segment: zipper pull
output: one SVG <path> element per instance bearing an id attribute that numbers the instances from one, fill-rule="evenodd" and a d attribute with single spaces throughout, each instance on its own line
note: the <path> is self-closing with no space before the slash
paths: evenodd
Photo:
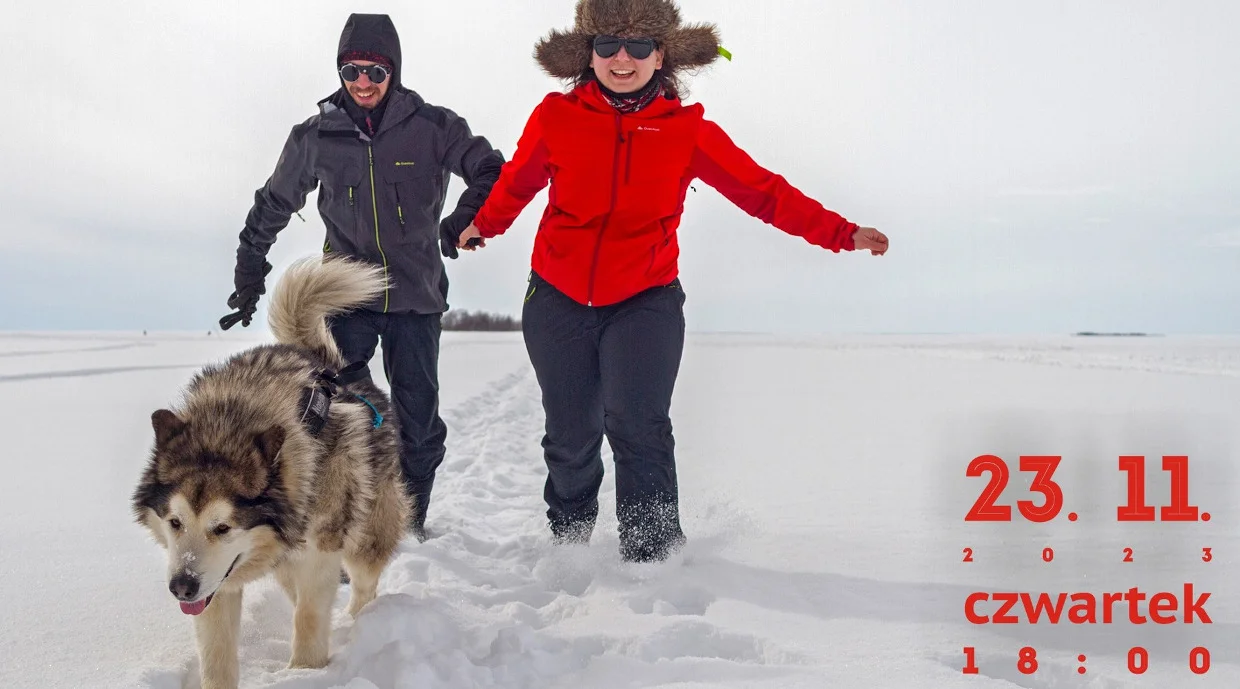
<path id="1" fill-rule="evenodd" d="M 403 216 L 403 211 L 400 205 L 398 203 L 397 208 L 399 221 L 402 227 L 405 223 Z"/>
<path id="2" fill-rule="evenodd" d="M 350 206 L 354 205 L 354 189 L 353 185 L 348 187 L 349 193 L 349 202 Z"/>

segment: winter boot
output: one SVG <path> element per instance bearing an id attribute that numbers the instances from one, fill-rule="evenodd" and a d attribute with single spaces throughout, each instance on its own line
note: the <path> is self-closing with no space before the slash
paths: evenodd
<path id="1" fill-rule="evenodd" d="M 411 496 L 412 504 L 412 509 L 410 517 L 409 528 L 410 533 L 421 543 L 426 541 L 428 537 L 425 528 L 425 524 L 430 498 L 430 492 L 415 494 Z"/>
<path id="2" fill-rule="evenodd" d="M 549 525 L 553 538 L 553 542 L 557 545 L 588 545 L 597 517 L 598 507 L 595 503 L 578 513 L 570 515 L 549 510 L 547 514 Z"/>
<path id="3" fill-rule="evenodd" d="M 636 504 L 626 506 L 618 510 L 620 545 L 620 555 L 625 562 L 660 562 L 681 549 L 688 541 L 680 525 L 677 503 L 671 500 L 657 501 L 646 500 Z"/>

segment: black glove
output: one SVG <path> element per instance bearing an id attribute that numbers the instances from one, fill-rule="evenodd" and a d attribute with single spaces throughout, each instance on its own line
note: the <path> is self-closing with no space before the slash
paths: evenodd
<path id="1" fill-rule="evenodd" d="M 441 220 L 440 227 L 440 236 L 441 252 L 444 257 L 454 259 L 459 258 L 458 245 L 461 233 L 473 222 L 474 212 L 467 210 L 457 210 Z M 470 239 L 470 245 L 478 245 L 478 239 Z"/>
<path id="2" fill-rule="evenodd" d="M 263 261 L 261 273 L 255 274 L 239 263 L 235 276 L 236 288 L 227 301 L 228 307 L 237 311 L 220 319 L 219 323 L 223 330 L 228 330 L 239 322 L 245 327 L 249 326 L 256 311 L 260 295 L 265 294 L 265 277 L 273 269 L 270 263 Z"/>

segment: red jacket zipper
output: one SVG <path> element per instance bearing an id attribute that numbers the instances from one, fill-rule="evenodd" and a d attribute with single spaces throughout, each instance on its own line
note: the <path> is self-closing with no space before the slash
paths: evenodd
<path id="1" fill-rule="evenodd" d="M 631 132 L 625 145 L 626 150 L 625 175 L 625 185 L 630 184 L 631 174 L 633 144 L 633 140 L 635 137 L 636 131 Z"/>
<path id="2" fill-rule="evenodd" d="M 594 252 L 590 273 L 587 300 L 587 305 L 592 306 L 596 275 L 604 235 L 617 202 L 621 146 L 626 143 L 623 131 L 621 114 L 616 114 L 617 140 L 615 144 L 613 158 L 613 171 L 610 204 L 599 231 Z"/>

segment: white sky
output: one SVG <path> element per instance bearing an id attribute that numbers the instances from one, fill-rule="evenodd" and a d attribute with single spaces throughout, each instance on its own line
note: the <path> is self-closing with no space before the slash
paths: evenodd
<path id="1" fill-rule="evenodd" d="M 1088 329 L 1207 333 L 1240 333 L 1240 93 L 1239 2 L 983 1 L 682 0 L 686 20 L 715 22 L 734 58 L 691 80 L 691 96 L 754 158 L 851 220 L 883 229 L 893 241 L 888 257 L 827 253 L 749 217 L 701 182 L 690 195 L 681 233 L 689 323 L 693 330 L 856 332 L 1062 332 Z M 349 11 L 388 12 L 402 35 L 405 85 L 461 114 L 509 158 L 530 109 L 558 84 L 542 75 L 531 57 L 533 43 L 551 28 L 571 25 L 573 0 L 458 0 L 454 2 L 336 2 L 95 3 L 52 1 L 4 7 L 0 51 L 11 88 L 0 121 L 0 328 L 212 328 L 227 309 L 236 239 L 256 190 L 268 177 L 290 127 L 313 114 L 315 102 L 335 89 L 334 51 Z M 517 314 L 543 194 L 504 237 L 450 265 L 452 307 Z M 322 245 L 314 194 L 277 242 L 271 258 L 278 268 Z M 458 179 L 450 191 L 449 208 L 463 187 Z"/>

